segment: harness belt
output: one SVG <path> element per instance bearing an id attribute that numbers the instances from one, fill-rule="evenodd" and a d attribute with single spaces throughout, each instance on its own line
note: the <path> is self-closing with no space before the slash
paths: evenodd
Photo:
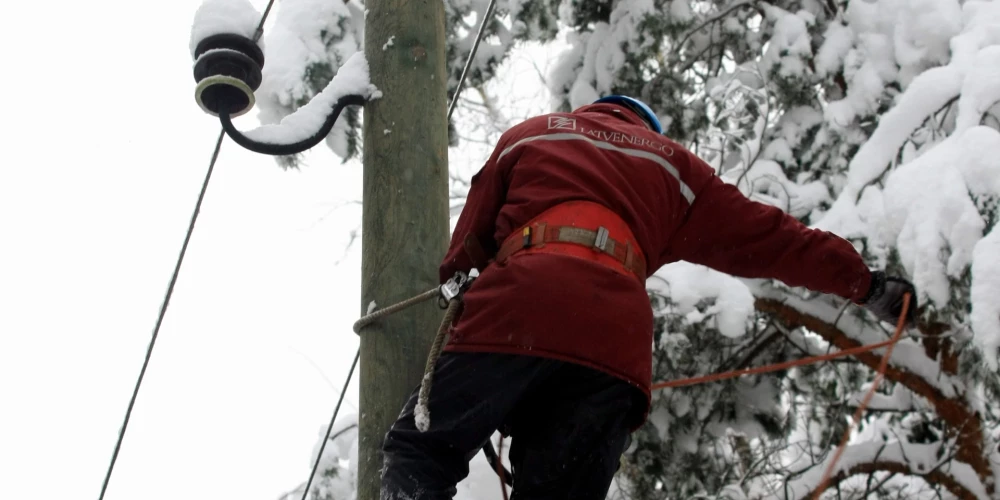
<path id="1" fill-rule="evenodd" d="M 645 259 L 628 225 L 616 214 L 602 205 L 587 201 L 572 201 L 559 204 L 542 213 L 514 232 L 502 243 L 495 260 L 502 265 L 513 255 L 538 253 L 567 255 L 599 263 L 622 274 L 635 276 L 643 284 L 647 278 Z"/>

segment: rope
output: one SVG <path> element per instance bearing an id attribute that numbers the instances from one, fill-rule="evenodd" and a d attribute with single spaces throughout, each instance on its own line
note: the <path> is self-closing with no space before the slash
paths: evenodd
<path id="1" fill-rule="evenodd" d="M 465 81 L 472 62 L 477 51 L 484 33 L 486 24 L 491 16 L 494 9 L 496 0 L 491 0 L 481 23 L 471 51 L 461 75 L 459 83 L 453 96 L 449 107 L 447 119 L 450 122 L 459 96 L 464 86 Z"/>
<path id="2" fill-rule="evenodd" d="M 305 487 L 303 493 L 302 500 L 306 500 L 309 490 L 322 458 L 326 445 L 330 438 L 330 435 L 353 374 L 358 363 L 361 351 L 359 347 L 353 362 L 341 393 L 327 429 L 326 434 L 322 443 L 311 473 Z"/>
<path id="3" fill-rule="evenodd" d="M 876 376 L 853 416 L 852 423 L 845 431 L 833 458 L 827 467 L 820 483 L 812 497 L 812 500 L 818 500 L 828 485 L 834 470 L 844 451 L 851 434 L 860 422 L 862 415 L 870 402 L 883 378 L 895 345 L 901 337 L 910 305 L 911 294 L 905 293 L 902 310 L 898 320 L 896 330 L 879 364 Z"/>
<path id="4" fill-rule="evenodd" d="M 422 379 L 420 393 L 418 393 L 418 410 L 429 420 L 429 412 L 427 404 L 432 383 L 434 366 L 440 356 L 448 326 L 452 323 L 461 304 L 458 298 L 452 300 L 446 312 L 441 325 L 429 352 L 424 375 Z M 439 295 L 439 289 L 435 288 L 424 293 L 367 315 L 358 320 L 354 326 L 355 333 L 359 333 L 362 328 L 379 319 Z M 509 485 L 513 484 L 513 475 L 505 469 L 491 443 L 486 443 L 482 448 L 489 464 L 499 470 L 500 479 Z"/>
<path id="5" fill-rule="evenodd" d="M 434 298 L 440 296 L 439 286 L 413 297 L 366 315 L 355 322 L 353 326 L 353 330 L 356 334 L 360 334 L 361 329 L 383 317 L 387 316 L 410 307 L 417 304 Z"/>
<path id="6" fill-rule="evenodd" d="M 155 324 L 151 339 L 146 350 L 145 358 L 131 396 L 107 472 L 102 485 L 99 500 L 103 500 L 115 465 L 132 412 L 158 336 L 178 278 L 181 267 L 189 245 L 212 174 L 220 152 L 225 133 L 221 131 L 214 149 L 209 166 L 193 211 L 188 228 Z"/>
<path id="7" fill-rule="evenodd" d="M 879 343 L 861 346 L 840 351 L 776 364 L 737 370 L 696 377 L 656 383 L 650 388 L 653 390 L 688 386 L 734 378 L 746 375 L 767 373 L 828 360 L 860 354 L 884 347 L 891 346 L 896 342 L 891 339 Z"/>
<path id="8" fill-rule="evenodd" d="M 463 303 L 459 300 L 452 300 L 449 305 L 432 345 L 427 359 L 418 397 L 418 401 L 415 411 L 417 428 L 422 432 L 426 432 L 430 424 L 430 415 L 428 402 L 433 380 L 434 368 L 442 350 L 447 332 Z"/>
<path id="9" fill-rule="evenodd" d="M 157 339 L 176 284 L 183 261 L 192 236 L 209 183 L 221 150 L 222 143 L 226 134 L 224 130 L 219 133 L 203 183 L 193 211 L 189 223 L 182 246 L 161 305 L 151 338 L 146 351 L 143 363 L 131 396 L 108 468 L 102 484 L 99 500 L 104 499 L 121 447 L 128 424 Z M 263 33 L 262 29 L 275 1 L 270 0 L 261 18 L 253 39 L 255 43 Z"/>

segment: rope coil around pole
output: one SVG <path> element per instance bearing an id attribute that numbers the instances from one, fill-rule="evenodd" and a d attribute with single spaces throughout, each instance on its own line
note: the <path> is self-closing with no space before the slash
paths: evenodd
<path id="1" fill-rule="evenodd" d="M 429 425 L 429 414 L 428 401 L 433 379 L 433 371 L 442 350 L 448 329 L 462 307 L 461 296 L 461 291 L 472 282 L 463 280 L 456 290 L 458 294 L 448 300 L 448 306 L 440 327 L 429 352 L 427 361 L 425 365 L 425 374 L 422 378 L 416 411 L 420 411 L 426 417 Z M 359 333 L 366 326 L 384 317 L 435 297 L 446 298 L 439 287 L 364 316 L 354 324 L 354 333 Z M 482 449 L 491 466 L 501 471 L 500 477 L 508 485 L 513 485 L 513 475 L 500 463 L 498 455 L 488 441 Z M 421 424 L 417 423 L 419 429 Z"/>
<path id="2" fill-rule="evenodd" d="M 374 322 L 384 317 L 408 308 L 412 306 L 432 299 L 440 296 L 440 291 L 439 287 L 435 287 L 418 295 L 387 307 L 373 312 L 364 316 L 355 322 L 353 326 L 353 330 L 357 335 L 365 327 Z"/>

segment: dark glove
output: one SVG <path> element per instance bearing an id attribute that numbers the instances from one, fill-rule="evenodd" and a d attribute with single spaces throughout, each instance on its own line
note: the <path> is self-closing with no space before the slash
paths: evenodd
<path id="1" fill-rule="evenodd" d="M 872 271 L 871 284 L 868 294 L 860 303 L 882 321 L 888 322 L 894 325 L 897 323 L 903 308 L 905 294 L 909 292 L 910 296 L 906 324 L 914 324 L 917 305 L 916 291 L 913 284 L 904 279 L 896 277 L 886 277 L 883 271 Z"/>

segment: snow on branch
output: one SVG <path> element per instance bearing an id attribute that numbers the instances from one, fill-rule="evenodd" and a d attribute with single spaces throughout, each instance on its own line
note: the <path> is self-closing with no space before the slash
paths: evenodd
<path id="1" fill-rule="evenodd" d="M 949 432 L 955 441 L 957 461 L 966 463 L 975 471 L 975 475 L 992 489 L 994 472 L 989 461 L 982 417 L 965 398 L 967 391 L 964 382 L 943 368 L 945 357 L 930 359 L 915 341 L 904 339 L 897 344 L 885 373 L 887 379 L 902 385 L 924 398 L 933 406 L 935 411 L 949 426 Z M 803 327 L 819 335 L 839 349 L 847 349 L 885 339 L 874 335 L 875 329 L 866 326 L 858 318 L 847 315 L 838 318 L 838 309 L 830 298 L 822 297 L 807 301 L 766 285 L 761 280 L 746 280 L 756 298 L 755 308 L 759 311 L 770 314 L 790 328 Z M 880 349 L 855 356 L 860 362 L 873 369 L 878 366 L 882 355 Z"/>
<path id="2" fill-rule="evenodd" d="M 974 250 L 974 261 L 972 267 L 973 282 L 971 289 L 971 300 L 974 305 L 969 319 L 976 334 L 975 338 L 980 345 L 987 365 L 994 372 L 998 371 L 998 358 L 997 354 L 1000 349 L 1000 282 L 1000 236 L 1000 230 L 994 228 L 989 235 L 978 242 Z"/>
<path id="3" fill-rule="evenodd" d="M 893 387 L 892 393 L 888 395 L 877 392 L 874 394 L 867 408 L 869 411 L 878 412 L 910 412 L 918 410 L 918 403 L 915 399 L 911 390 L 902 385 L 898 384 Z M 866 383 L 858 393 L 852 395 L 847 398 L 848 406 L 857 407 L 863 399 L 865 394 L 870 386 Z M 920 407 L 927 406 L 921 403 Z"/>
<path id="4" fill-rule="evenodd" d="M 958 498 L 972 500 L 988 498 L 986 489 L 970 465 L 953 460 L 952 456 L 945 452 L 941 443 L 919 444 L 900 441 L 886 442 L 870 441 L 848 446 L 833 472 L 830 487 L 834 487 L 855 475 L 888 472 L 921 477 L 933 484 L 942 485 Z M 791 475 L 785 486 L 786 500 L 812 499 L 833 454 L 829 454 L 825 460 Z"/>
<path id="5" fill-rule="evenodd" d="M 753 311 L 753 297 L 745 287 L 737 279 L 704 266 L 683 262 L 677 262 L 663 267 L 654 274 L 655 278 L 647 283 L 647 289 L 671 298 L 670 308 L 672 312 L 685 316 L 686 322 L 697 323 L 707 317 L 714 317 L 715 326 L 721 334 L 729 338 L 742 337 L 746 332 L 746 325 Z M 712 306 L 703 311 L 698 310 L 696 305 L 707 298 L 714 301 Z"/>
<path id="6" fill-rule="evenodd" d="M 892 109 L 880 117 L 879 126 L 868 140 L 861 147 L 850 162 L 847 185 L 827 216 L 834 220 L 855 203 L 863 188 L 883 174 L 904 143 L 926 118 L 959 95 L 965 71 L 953 67 L 947 66 L 928 70 L 917 77 Z M 836 103 L 832 103 L 827 113 L 837 112 Z"/>
<path id="7" fill-rule="evenodd" d="M 259 142 L 282 144 L 301 141 L 316 133 L 325 121 L 339 99 L 348 95 L 361 95 L 367 99 L 380 97 L 380 93 L 370 82 L 368 64 L 362 52 L 356 52 L 344 64 L 322 92 L 314 97 L 304 106 L 284 118 L 277 124 L 264 125 L 244 133 L 248 137 Z"/>
<path id="8" fill-rule="evenodd" d="M 264 38 L 267 42 L 262 86 L 256 91 L 258 116 L 261 125 L 276 124 L 319 94 L 338 73 L 351 56 L 363 49 L 364 6 L 355 1 L 295 0 L 282 0 L 271 17 L 273 21 Z M 356 132 L 356 111 L 348 109 L 342 118 L 338 119 L 326 140 L 326 145 L 338 156 L 345 159 L 358 152 L 359 142 Z M 284 166 L 294 166 L 298 160 L 284 156 L 277 161 Z"/>
<path id="9" fill-rule="evenodd" d="M 885 341 L 888 337 L 886 332 L 852 314 L 840 314 L 840 307 L 827 297 L 819 297 L 807 300 L 766 285 L 762 281 L 746 280 L 757 300 L 757 309 L 776 314 L 795 326 L 804 326 L 818 333 L 841 349 Z M 921 346 L 913 340 L 904 338 L 897 343 L 888 366 L 900 376 L 918 377 L 926 393 L 945 398 L 952 398 L 966 391 L 965 383 L 959 378 L 945 372 L 937 361 L 928 357 Z M 874 369 L 877 365 L 885 349 L 879 349 L 865 355 L 871 361 L 861 360 Z"/>

